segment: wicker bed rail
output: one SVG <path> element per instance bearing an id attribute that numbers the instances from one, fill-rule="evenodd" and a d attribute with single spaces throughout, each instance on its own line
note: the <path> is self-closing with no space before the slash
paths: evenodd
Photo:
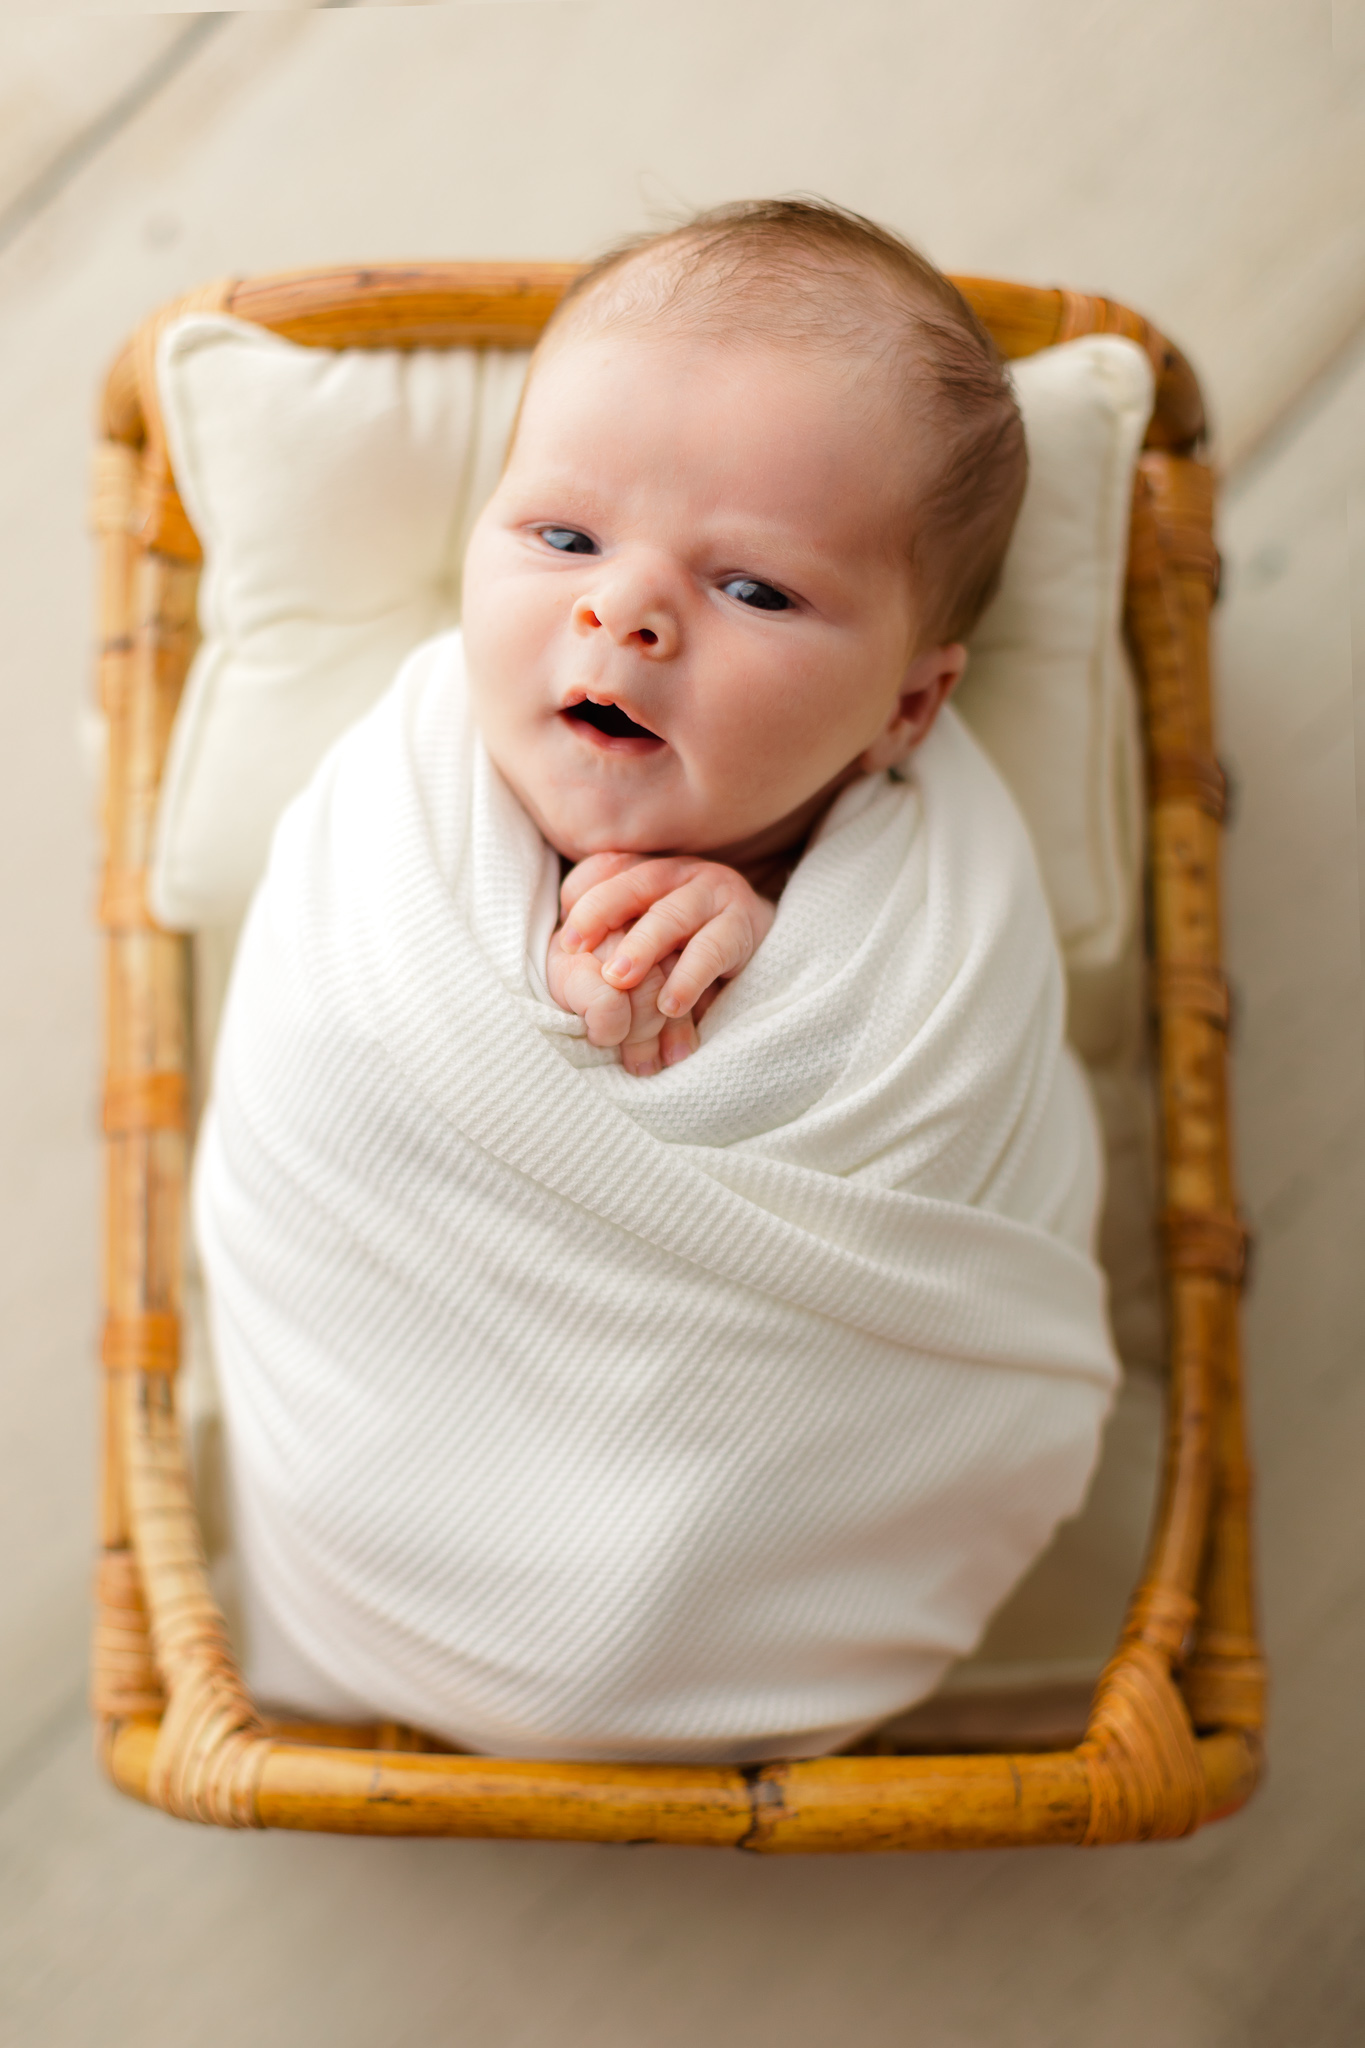
<path id="1" fill-rule="evenodd" d="M 1211 472 L 1200 458 L 1204 413 L 1186 362 L 1142 317 L 1103 299 L 970 278 L 957 280 L 1008 357 L 1097 330 L 1128 335 L 1146 349 L 1157 376 L 1157 403 L 1136 481 L 1126 615 L 1141 680 L 1146 741 L 1153 1009 L 1159 1056 L 1164 1188 L 1161 1220 L 1171 1332 L 1164 1487 L 1144 1572 L 1075 1750 L 976 1756 L 851 1755 L 749 1769 L 519 1762 L 437 1752 L 401 1728 L 305 1728 L 266 1724 L 247 1695 L 209 1584 L 176 1409 L 183 1215 L 191 1096 L 190 941 L 155 926 L 144 883 L 167 740 L 194 643 L 199 544 L 176 493 L 155 396 L 155 342 L 169 320 L 192 308 L 227 310 L 310 346 L 529 345 L 575 272 L 568 266 L 450 264 L 331 270 L 213 285 L 154 314 L 118 358 L 105 389 L 93 492 L 101 563 L 99 693 L 110 726 L 101 919 L 107 934 L 105 1421 L 92 1692 L 106 1767 L 119 1787 L 176 1815 L 219 1824 L 381 1834 L 468 1835 L 712 1844 L 776 1852 L 1109 1843 L 1181 1835 L 1242 1805 L 1260 1774 L 1265 1676 L 1256 1628 L 1236 1317 L 1246 1249 L 1229 1174 L 1226 989 L 1219 956 L 1219 841 L 1225 786 L 1212 744 L 1207 625 L 1217 581 Z"/>

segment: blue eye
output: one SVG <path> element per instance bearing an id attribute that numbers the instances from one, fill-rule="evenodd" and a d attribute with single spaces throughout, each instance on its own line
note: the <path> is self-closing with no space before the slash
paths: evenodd
<path id="1" fill-rule="evenodd" d="M 741 577 L 731 579 L 722 586 L 724 593 L 753 608 L 774 611 L 790 608 L 791 600 L 772 586 L 756 580 Z"/>
<path id="2" fill-rule="evenodd" d="M 597 547 L 590 537 L 578 530 L 562 527 L 548 527 L 540 530 L 542 539 L 551 547 L 561 552 L 579 554 L 596 554 Z"/>

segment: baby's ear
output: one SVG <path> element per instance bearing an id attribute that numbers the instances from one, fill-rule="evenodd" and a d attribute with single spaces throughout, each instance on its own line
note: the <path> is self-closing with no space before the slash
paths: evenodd
<path id="1" fill-rule="evenodd" d="M 898 701 L 889 721 L 858 762 L 864 773 L 878 773 L 901 762 L 928 735 L 940 710 L 966 670 L 969 651 L 963 643 L 956 642 L 919 653 L 908 666 Z"/>

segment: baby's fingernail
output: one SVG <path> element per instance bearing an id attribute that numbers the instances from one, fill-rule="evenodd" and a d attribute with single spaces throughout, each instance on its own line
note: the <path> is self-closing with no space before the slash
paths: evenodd
<path id="1" fill-rule="evenodd" d="M 680 1000 L 676 995 L 665 993 L 658 998 L 657 1006 L 662 1013 L 669 1016 L 676 1016 L 680 1011 L 682 1006 Z"/>
<path id="2" fill-rule="evenodd" d="M 572 952 L 578 950 L 583 943 L 582 936 L 575 927 L 566 924 L 561 933 L 561 945 L 564 950 Z"/>
<path id="3" fill-rule="evenodd" d="M 604 974 L 618 979 L 630 973 L 632 969 L 632 962 L 629 956 L 618 953 L 604 969 Z"/>
<path id="4" fill-rule="evenodd" d="M 666 1066 L 676 1064 L 689 1057 L 693 1047 L 684 1039 L 678 1039 L 666 1044 L 663 1054 L 663 1061 Z"/>

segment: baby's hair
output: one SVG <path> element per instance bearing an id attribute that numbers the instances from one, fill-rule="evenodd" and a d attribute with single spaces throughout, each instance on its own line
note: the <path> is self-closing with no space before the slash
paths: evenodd
<path id="1" fill-rule="evenodd" d="M 794 198 L 737 202 L 707 211 L 669 231 L 630 238 L 605 253 L 576 279 L 545 330 L 542 346 L 551 349 L 589 329 L 618 326 L 682 328 L 725 344 L 759 337 L 782 347 L 821 349 L 845 364 L 869 363 L 898 380 L 905 416 L 932 429 L 935 458 L 913 484 L 909 539 L 910 561 L 929 599 L 924 644 L 944 644 L 967 637 L 996 590 L 1028 473 L 1025 438 L 1014 392 L 994 344 L 960 292 L 938 269 L 896 233 L 828 201 Z"/>

